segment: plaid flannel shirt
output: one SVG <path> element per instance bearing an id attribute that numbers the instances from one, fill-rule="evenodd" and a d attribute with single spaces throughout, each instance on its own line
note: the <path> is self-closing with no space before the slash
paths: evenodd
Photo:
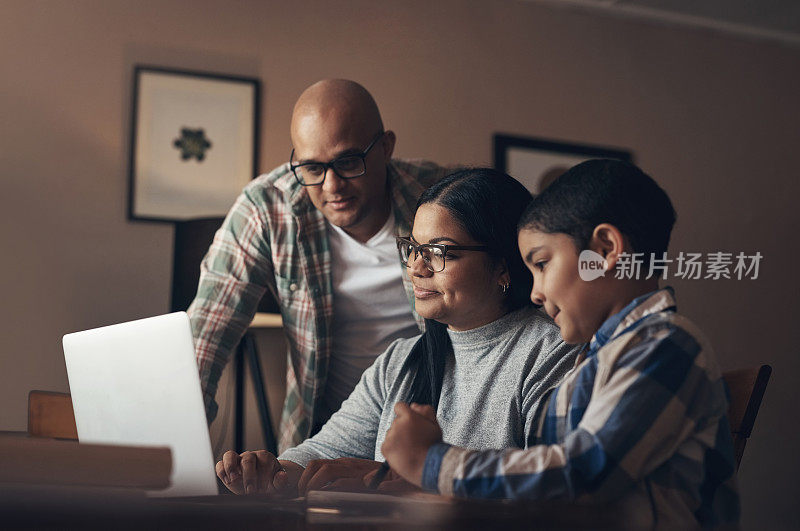
<path id="1" fill-rule="evenodd" d="M 676 311 L 672 290 L 666 288 L 637 299 L 619 313 L 607 320 L 595 335 L 587 353 L 581 355 L 562 383 L 543 396 L 537 414 L 536 433 L 530 433 L 527 449 L 472 451 L 440 443 L 429 449 L 423 473 L 423 487 L 443 493 L 474 497 L 580 501 L 618 504 L 616 508 L 643 525 L 675 528 L 705 527 L 739 523 L 739 506 L 732 439 L 727 418 L 727 390 L 712 352 L 699 331 Z"/>
<path id="2" fill-rule="evenodd" d="M 218 407 L 214 399 L 219 378 L 233 351 L 252 320 L 262 296 L 268 288 L 280 304 L 283 326 L 289 344 L 286 397 L 281 420 L 279 446 L 281 450 L 297 445 L 310 435 L 314 425 L 324 419 L 315 418 L 316 405 L 325 389 L 328 364 L 332 346 L 333 294 L 330 245 L 324 215 L 314 207 L 305 190 L 295 179 L 287 163 L 247 185 L 232 207 L 201 265 L 201 275 L 197 294 L 189 309 L 208 420 L 213 420 Z M 398 234 L 408 235 L 416 202 L 424 190 L 447 174 L 449 170 L 429 162 L 392 160 L 387 166 L 388 185 Z M 413 290 L 403 267 L 398 259 L 410 305 L 413 309 Z"/>

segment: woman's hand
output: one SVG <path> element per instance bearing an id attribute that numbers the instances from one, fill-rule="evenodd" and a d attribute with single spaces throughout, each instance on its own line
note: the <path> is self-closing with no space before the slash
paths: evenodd
<path id="1" fill-rule="evenodd" d="M 306 495 L 308 491 L 325 489 L 330 490 L 366 490 L 363 481 L 364 476 L 379 469 L 382 464 L 372 460 L 353 458 L 340 458 L 338 459 L 325 459 L 313 460 L 308 463 L 298 483 L 298 495 Z"/>
<path id="2" fill-rule="evenodd" d="M 231 451 L 226 452 L 221 460 L 216 465 L 216 474 L 227 488 L 236 494 L 276 494 L 290 496 L 295 495 L 298 480 L 303 470 L 301 466 L 289 461 L 278 461 L 275 456 L 264 450 L 259 451 L 246 451 L 241 454 Z"/>
<path id="3" fill-rule="evenodd" d="M 434 444 L 442 441 L 442 433 L 437 421 L 435 412 L 431 406 L 416 404 L 395 403 L 396 417 L 387 433 L 381 449 L 392 469 L 406 480 L 421 488 L 423 471 L 428 449 Z"/>

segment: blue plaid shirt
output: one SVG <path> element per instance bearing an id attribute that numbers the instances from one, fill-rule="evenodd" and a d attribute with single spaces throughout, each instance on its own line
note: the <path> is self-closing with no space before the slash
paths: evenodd
<path id="1" fill-rule="evenodd" d="M 589 347 L 563 381 L 542 397 L 537 414 L 536 431 L 529 434 L 527 449 L 472 451 L 441 443 L 429 448 L 423 475 L 423 487 L 440 493 L 483 498 L 517 498 L 613 504 L 642 524 L 664 526 L 713 526 L 738 523 L 740 511 L 732 439 L 727 418 L 727 391 L 712 351 L 697 327 L 677 313 L 672 289 L 666 288 L 638 298 L 608 320 L 599 328 Z"/>

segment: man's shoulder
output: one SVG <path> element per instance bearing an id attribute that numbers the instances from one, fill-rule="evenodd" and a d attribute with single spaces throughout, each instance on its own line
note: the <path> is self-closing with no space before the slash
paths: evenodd
<path id="1" fill-rule="evenodd" d="M 248 183 L 244 188 L 243 193 L 253 195 L 282 195 L 292 191 L 295 187 L 292 185 L 297 184 L 292 174 L 288 162 L 277 167 L 266 173 L 261 174 Z M 298 183 L 297 188 L 300 188 Z"/>
<path id="2" fill-rule="evenodd" d="M 289 164 L 285 163 L 264 174 L 259 175 L 245 186 L 240 195 L 234 208 L 245 208 L 259 212 L 259 214 L 268 218 L 285 214 L 302 206 L 307 207 L 304 202 L 308 200 L 301 187 L 290 170 Z"/>
<path id="3" fill-rule="evenodd" d="M 397 175 L 401 184 L 405 184 L 409 182 L 415 182 L 427 187 L 437 182 L 450 173 L 460 168 L 453 166 L 443 166 L 431 161 L 420 159 L 391 159 L 390 166 Z"/>

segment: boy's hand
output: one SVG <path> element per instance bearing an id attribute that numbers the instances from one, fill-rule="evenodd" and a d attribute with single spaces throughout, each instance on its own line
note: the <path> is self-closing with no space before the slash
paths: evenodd
<path id="1" fill-rule="evenodd" d="M 408 481 L 417 486 L 421 486 L 423 469 L 428 450 L 430 446 L 442 440 L 442 433 L 437 421 L 435 412 L 432 407 L 427 405 L 398 403 L 394 406 L 396 417 L 387 433 L 381 448 L 382 453 L 394 471 Z"/>

